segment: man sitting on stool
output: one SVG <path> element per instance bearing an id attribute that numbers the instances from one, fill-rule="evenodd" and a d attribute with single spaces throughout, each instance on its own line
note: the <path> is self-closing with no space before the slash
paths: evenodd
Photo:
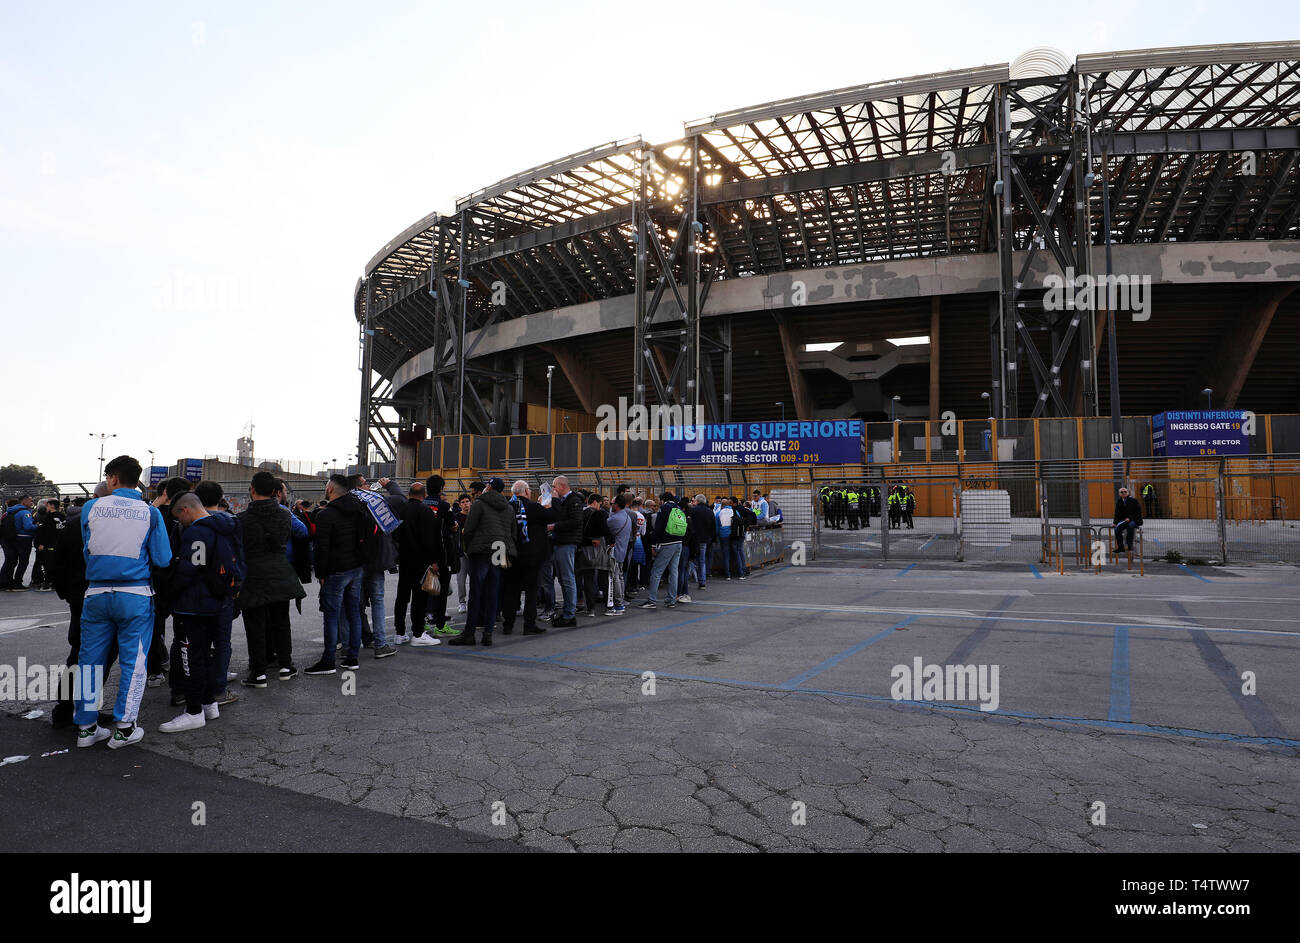
<path id="1" fill-rule="evenodd" d="M 1141 508 L 1139 502 L 1131 497 L 1127 488 L 1122 487 L 1118 493 L 1113 520 L 1117 554 L 1132 550 L 1134 537 L 1137 528 L 1142 526 L 1143 521 Z"/>

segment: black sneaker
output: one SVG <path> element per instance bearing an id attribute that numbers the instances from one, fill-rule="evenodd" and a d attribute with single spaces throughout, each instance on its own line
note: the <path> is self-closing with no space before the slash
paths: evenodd
<path id="1" fill-rule="evenodd" d="M 447 641 L 448 646 L 474 646 L 477 644 L 474 632 L 470 630 L 466 630 Z"/>
<path id="2" fill-rule="evenodd" d="M 290 680 L 296 677 L 298 673 L 298 669 L 292 665 L 281 667 L 278 672 L 279 676 L 279 680 L 284 681 Z"/>
<path id="3" fill-rule="evenodd" d="M 551 625 L 552 628 L 576 627 L 577 625 L 576 617 L 574 618 L 552 620 Z"/>
<path id="4" fill-rule="evenodd" d="M 502 625 L 501 630 L 503 634 L 508 635 L 512 635 L 514 631 L 513 623 L 509 625 Z"/>
<path id="5" fill-rule="evenodd" d="M 360 666 L 357 658 L 346 655 L 339 659 L 339 667 L 345 670 L 358 670 Z"/>
<path id="6" fill-rule="evenodd" d="M 493 643 L 492 637 L 492 633 L 485 631 L 482 636 L 481 645 L 485 647 L 491 647 Z"/>
<path id="7" fill-rule="evenodd" d="M 336 668 L 335 664 L 326 662 L 323 659 L 304 670 L 306 675 L 331 675 L 336 673 Z"/>
<path id="8" fill-rule="evenodd" d="M 256 688 L 266 688 L 268 683 L 267 676 L 264 674 L 253 675 L 252 673 L 241 679 L 241 685 Z"/>
<path id="9" fill-rule="evenodd" d="M 522 632 L 523 635 L 538 635 L 546 633 L 548 629 L 536 626 L 532 628 L 524 628 Z"/>
<path id="10" fill-rule="evenodd" d="M 657 609 L 657 605 L 653 602 L 648 600 L 640 604 L 639 608 L 644 609 L 648 609 L 652 610 Z"/>

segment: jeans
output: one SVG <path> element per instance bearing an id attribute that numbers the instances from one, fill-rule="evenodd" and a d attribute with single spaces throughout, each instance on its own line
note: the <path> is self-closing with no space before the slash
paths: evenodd
<path id="1" fill-rule="evenodd" d="M 217 699 L 210 667 L 212 656 L 211 650 L 218 630 L 219 614 L 201 615 L 175 613 L 172 617 L 176 643 L 179 651 L 187 713 L 193 715 L 201 713 L 203 705 L 212 703 Z"/>
<path id="2" fill-rule="evenodd" d="M 1131 522 L 1126 522 L 1115 525 L 1114 529 L 1116 542 L 1117 552 L 1123 552 L 1127 550 L 1132 550 L 1136 531 L 1136 525 Z"/>
<path id="3" fill-rule="evenodd" d="M 5 587 L 13 586 L 17 587 L 22 586 L 26 573 L 33 546 L 33 538 L 20 536 L 13 541 L 5 544 L 4 549 L 5 557 L 4 561 L 3 576 L 0 581 Z"/>
<path id="4" fill-rule="evenodd" d="M 555 591 L 555 566 L 552 552 L 546 556 L 539 566 L 537 579 L 538 589 L 538 596 L 541 607 L 546 612 L 554 609 L 556 604 Z"/>
<path id="5" fill-rule="evenodd" d="M 502 568 L 492 564 L 492 552 L 472 554 L 469 558 L 470 580 L 470 591 L 466 622 L 464 630 L 472 635 L 477 627 L 482 627 L 486 636 L 490 635 L 495 627 L 498 609 Z"/>
<path id="6" fill-rule="evenodd" d="M 734 535 L 724 539 L 724 572 L 728 578 L 731 578 L 733 563 L 736 577 L 747 576 L 748 570 L 744 561 L 744 548 L 745 540 L 743 535 L 738 537 Z"/>
<path id="7" fill-rule="evenodd" d="M 455 576 L 457 591 L 458 604 L 467 604 L 468 594 L 466 583 L 470 567 L 468 556 L 462 555 L 460 559 L 460 566 Z"/>
<path id="8" fill-rule="evenodd" d="M 607 594 L 607 608 L 614 608 L 619 609 L 624 608 L 626 603 L 624 587 L 624 563 L 615 562 L 608 573 Z"/>
<path id="9" fill-rule="evenodd" d="M 678 575 L 677 594 L 680 596 L 689 594 L 689 579 L 694 566 L 692 549 L 683 543 L 678 565 Z"/>
<path id="10" fill-rule="evenodd" d="M 710 544 L 706 543 L 700 545 L 697 549 L 693 563 L 695 567 L 697 582 L 702 589 L 707 583 L 709 554 Z"/>
<path id="11" fill-rule="evenodd" d="M 676 603 L 676 588 L 678 584 L 678 565 L 683 545 L 679 542 L 658 545 L 655 553 L 650 575 L 648 601 L 652 603 L 658 603 L 657 595 L 660 581 L 666 570 L 668 575 L 667 594 L 669 603 Z"/>
<path id="12" fill-rule="evenodd" d="M 214 688 L 217 697 L 227 692 L 227 677 L 232 651 L 233 600 L 226 600 L 218 618 L 216 632 L 213 641 L 213 657 L 210 664 Z M 288 648 L 284 656 L 288 660 Z"/>
<path id="13" fill-rule="evenodd" d="M 380 570 L 376 572 L 366 572 L 363 577 L 363 594 L 369 603 L 374 646 L 376 649 L 384 647 L 387 643 L 384 625 L 386 620 L 384 606 L 386 571 Z"/>
<path id="14" fill-rule="evenodd" d="M 348 655 L 352 660 L 358 656 L 361 645 L 361 585 L 364 571 L 358 567 L 327 576 L 321 588 L 320 596 L 324 619 L 324 654 L 322 660 L 329 665 L 335 664 L 336 647 L 341 615 L 346 621 L 349 633 L 346 649 Z"/>
<path id="15" fill-rule="evenodd" d="M 553 554 L 554 568 L 561 584 L 562 596 L 562 619 L 567 620 L 574 618 L 576 610 L 576 597 L 577 591 L 575 573 L 574 569 L 576 548 L 575 544 L 555 545 Z"/>

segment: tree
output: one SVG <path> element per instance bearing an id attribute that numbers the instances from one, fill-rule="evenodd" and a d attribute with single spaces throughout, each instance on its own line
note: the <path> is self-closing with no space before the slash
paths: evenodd
<path id="1" fill-rule="evenodd" d="M 14 487 L 21 486 L 38 486 L 51 484 L 36 466 L 11 464 L 0 467 L 0 486 Z"/>

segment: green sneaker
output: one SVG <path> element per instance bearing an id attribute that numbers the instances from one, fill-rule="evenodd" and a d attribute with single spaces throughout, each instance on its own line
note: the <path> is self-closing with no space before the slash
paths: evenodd
<path id="1" fill-rule="evenodd" d="M 452 636 L 460 634 L 460 630 L 455 628 L 448 622 L 441 627 L 433 630 L 433 634 L 440 636 Z"/>

